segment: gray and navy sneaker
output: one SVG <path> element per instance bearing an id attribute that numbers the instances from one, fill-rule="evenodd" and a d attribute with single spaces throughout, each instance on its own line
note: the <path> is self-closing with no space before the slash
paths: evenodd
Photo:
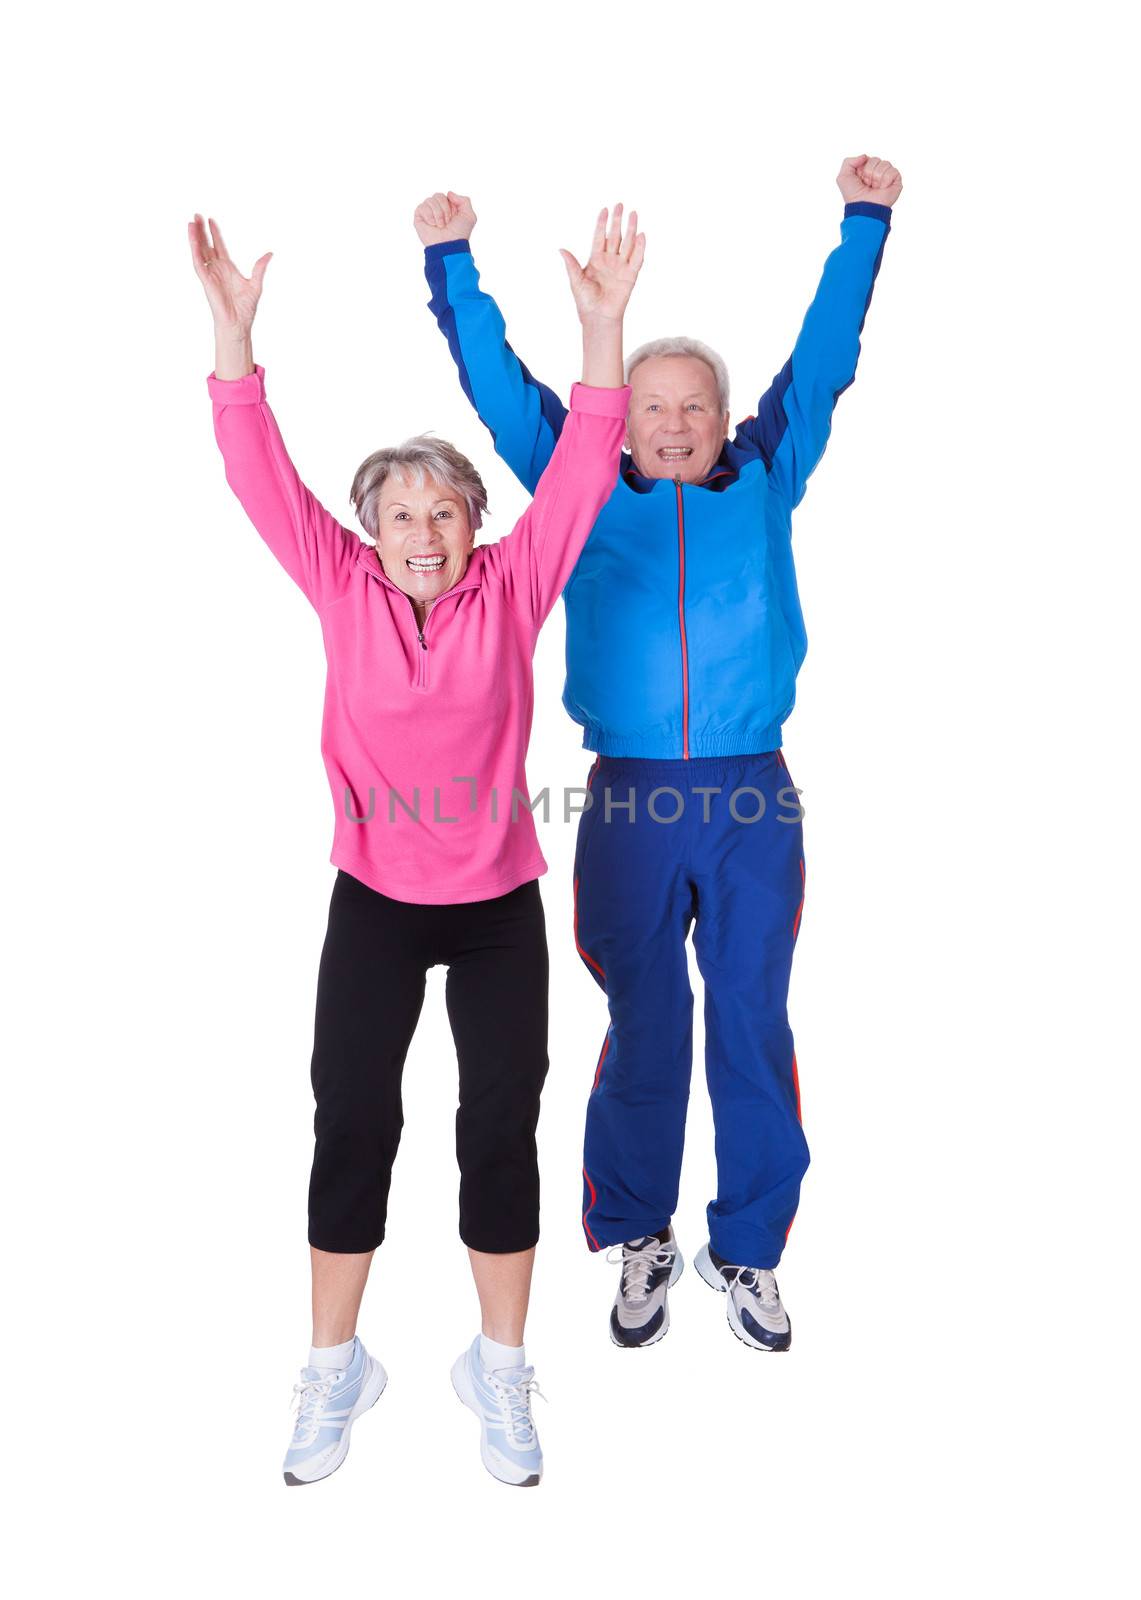
<path id="1" fill-rule="evenodd" d="M 534 1380 L 534 1370 L 532 1366 L 485 1371 L 480 1360 L 480 1338 L 478 1334 L 470 1348 L 458 1357 L 451 1372 L 453 1386 L 462 1402 L 478 1416 L 481 1426 L 481 1457 L 487 1470 L 501 1482 L 515 1486 L 537 1486 L 542 1476 L 542 1455 L 531 1411 L 531 1393 L 543 1394 Z"/>
<path id="2" fill-rule="evenodd" d="M 318 1481 L 334 1472 L 347 1456 L 352 1422 L 378 1400 L 388 1380 L 383 1366 L 368 1354 L 359 1338 L 355 1338 L 352 1359 L 344 1371 L 310 1367 L 302 1368 L 301 1381 L 293 1387 L 297 1414 L 292 1440 L 284 1460 L 284 1478 L 287 1485 L 298 1486 Z"/>
<path id="3" fill-rule="evenodd" d="M 610 1318 L 611 1341 L 623 1348 L 641 1348 L 654 1344 L 664 1337 L 669 1327 L 668 1290 L 680 1278 L 684 1265 L 671 1225 L 663 1241 L 657 1234 L 628 1241 L 608 1254 L 607 1260 L 613 1264 L 621 1263 L 619 1286 Z"/>
<path id="4" fill-rule="evenodd" d="M 767 1351 L 788 1351 L 791 1341 L 791 1324 L 781 1302 L 775 1277 L 771 1270 L 735 1265 L 724 1260 L 706 1243 L 697 1254 L 694 1265 L 702 1279 L 714 1289 L 727 1294 L 727 1319 L 736 1336 L 752 1348 Z"/>

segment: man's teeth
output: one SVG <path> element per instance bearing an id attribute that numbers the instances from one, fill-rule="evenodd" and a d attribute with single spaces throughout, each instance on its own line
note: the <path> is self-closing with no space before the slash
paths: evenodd
<path id="1" fill-rule="evenodd" d="M 441 570 L 445 564 L 446 556 L 436 556 L 414 557 L 407 558 L 407 564 L 413 571 L 428 573 Z"/>
<path id="2" fill-rule="evenodd" d="M 663 447 L 659 449 L 659 455 L 665 458 L 673 458 L 684 459 L 692 454 L 692 447 Z"/>

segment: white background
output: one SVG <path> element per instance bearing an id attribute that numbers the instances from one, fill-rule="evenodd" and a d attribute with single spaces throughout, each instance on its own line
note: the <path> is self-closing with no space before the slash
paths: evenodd
<path id="1" fill-rule="evenodd" d="M 3 1459 L 20 1594 L 237 1595 L 649 1593 L 1122 1594 L 1136 1336 L 1136 1236 L 1124 1226 L 1135 1143 L 1135 635 L 1136 139 L 1117 7 L 644 5 L 378 7 L 325 5 L 55 6 L 19 22 L 6 68 L 6 905 L 10 921 L 4 1188 L 8 1243 Z M 649 242 L 627 339 L 692 332 L 725 353 L 742 417 L 785 360 L 841 218 L 835 171 L 861 150 L 894 160 L 906 182 L 867 321 L 860 369 L 795 524 L 810 647 L 785 748 L 806 808 L 808 895 L 790 1000 L 813 1163 L 780 1277 L 796 1340 L 780 1362 L 747 1351 L 691 1269 L 675 1289 L 670 1337 L 648 1353 L 619 1353 L 606 1337 L 615 1271 L 585 1251 L 579 1226 L 581 1118 L 605 1024 L 604 1000 L 573 953 L 570 922 L 571 827 L 542 830 L 553 968 L 551 1070 L 541 1125 L 544 1224 L 527 1345 L 551 1404 L 536 1406 L 548 1467 L 540 1490 L 517 1497 L 487 1476 L 447 1372 L 478 1320 L 455 1220 L 454 1059 L 436 971 L 406 1072 L 406 1130 L 361 1331 L 392 1377 L 340 1474 L 298 1497 L 281 1484 L 290 1389 L 309 1343 L 306 1220 L 313 999 L 329 894 L 332 808 L 318 746 L 324 663 L 318 622 L 229 496 L 209 422 L 210 318 L 184 242 L 194 209 L 217 216 L 240 263 L 274 249 L 254 343 L 287 444 L 314 490 L 349 524 L 348 484 L 365 453 L 428 427 L 455 441 L 486 473 L 498 538 L 525 502 L 465 401 L 430 313 L 411 210 L 436 187 L 474 196 L 477 260 L 523 360 L 565 396 L 577 371 L 577 330 L 557 246 L 584 251 L 601 204 L 637 205 Z M 561 709 L 562 609 L 540 642 L 531 786 L 580 783 L 589 761 Z M 691 1258 L 713 1183 L 709 1109 L 696 1071 L 677 1230 Z"/>

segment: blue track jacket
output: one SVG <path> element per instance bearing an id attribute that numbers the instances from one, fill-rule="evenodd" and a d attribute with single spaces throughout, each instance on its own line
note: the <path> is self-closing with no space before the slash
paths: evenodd
<path id="1" fill-rule="evenodd" d="M 840 243 L 831 253 L 789 360 L 760 399 L 755 416 L 740 424 L 702 484 L 643 477 L 624 453 L 619 479 L 565 588 L 567 667 L 563 704 L 583 730 L 583 746 L 606 755 L 662 759 L 732 755 L 777 749 L 795 698 L 795 682 L 807 645 L 791 549 L 791 514 L 827 444 L 835 400 L 854 380 L 863 325 L 890 224 L 890 208 L 858 201 L 845 206 Z M 494 439 L 496 450 L 531 494 L 552 453 L 568 410 L 551 389 L 535 379 L 507 342 L 504 320 L 494 300 L 483 291 L 467 241 L 425 247 L 431 307 L 449 343 L 464 391 Z"/>

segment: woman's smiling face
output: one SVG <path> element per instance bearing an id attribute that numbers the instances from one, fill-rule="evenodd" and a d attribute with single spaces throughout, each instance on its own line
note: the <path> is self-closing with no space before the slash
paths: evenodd
<path id="1" fill-rule="evenodd" d="M 423 609 L 462 579 L 475 544 L 466 503 L 451 489 L 428 477 L 420 484 L 394 472 L 384 482 L 377 510 L 377 552 L 386 576 Z"/>

